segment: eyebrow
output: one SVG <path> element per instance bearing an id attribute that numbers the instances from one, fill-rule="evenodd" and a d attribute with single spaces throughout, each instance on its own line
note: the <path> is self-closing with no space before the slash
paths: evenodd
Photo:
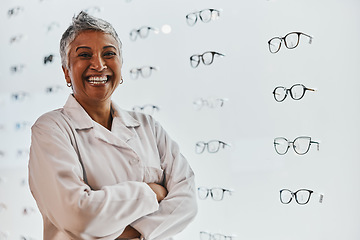
<path id="1" fill-rule="evenodd" d="M 84 49 L 82 48 L 86 49 L 90 49 L 91 51 L 91 48 L 86 46 L 80 46 L 76 48 L 75 52 L 76 52 L 80 49 Z M 109 48 L 113 48 L 117 50 L 117 48 L 115 46 L 111 45 L 106 45 L 108 46 L 105 46 L 104 45 L 103 50 Z"/>

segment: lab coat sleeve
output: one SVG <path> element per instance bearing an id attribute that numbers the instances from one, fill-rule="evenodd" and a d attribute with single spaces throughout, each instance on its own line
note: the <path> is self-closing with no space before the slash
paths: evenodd
<path id="1" fill-rule="evenodd" d="M 93 190 L 83 181 L 83 170 L 75 150 L 71 142 L 71 135 L 70 130 L 58 124 L 50 118 L 45 118 L 35 124 L 32 128 L 32 137 L 29 164 L 29 182 L 31 191 L 37 203 L 42 214 L 46 216 L 56 227 L 67 235 L 71 239 L 104 239 L 113 240 L 119 236 L 127 225 L 143 216 L 158 210 L 159 206 L 157 202 L 155 194 L 148 185 L 142 182 L 125 182 L 110 186 L 106 186 L 99 190 Z M 98 160 L 101 161 L 101 155 Z"/>
<path id="2" fill-rule="evenodd" d="M 164 184 L 168 192 L 167 196 L 160 202 L 159 210 L 153 213 L 143 217 L 132 223 L 131 226 L 138 230 L 142 235 L 142 239 L 151 240 L 158 240 L 173 236 L 181 231 L 195 218 L 198 209 L 197 206 L 195 186 L 194 179 L 194 174 L 186 159 L 184 157 L 180 152 L 177 143 L 170 139 L 170 138 L 163 128 L 155 121 L 155 131 L 158 149 L 161 162 L 161 166 L 165 174 L 165 180 Z"/>

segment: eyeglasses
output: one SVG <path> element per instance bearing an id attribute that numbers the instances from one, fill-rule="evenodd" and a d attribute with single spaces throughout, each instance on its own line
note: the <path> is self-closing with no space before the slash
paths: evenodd
<path id="1" fill-rule="evenodd" d="M 284 41 L 286 48 L 291 49 L 293 49 L 297 47 L 299 43 L 300 37 L 300 35 L 303 35 L 309 38 L 309 44 L 313 43 L 312 42 L 313 37 L 301 32 L 291 32 L 283 37 L 275 37 L 271 39 L 268 41 L 269 49 L 271 53 L 277 53 L 280 49 L 282 40 L 283 41 Z"/>
<path id="2" fill-rule="evenodd" d="M 22 72 L 22 71 L 25 67 L 25 65 L 21 64 L 19 65 L 14 65 L 10 67 L 10 71 L 13 73 L 15 73 Z"/>
<path id="3" fill-rule="evenodd" d="M 137 38 L 138 35 L 140 38 L 146 38 L 149 34 L 150 31 L 152 31 L 156 34 L 160 33 L 159 32 L 159 30 L 155 28 L 148 26 L 144 26 L 138 29 L 133 29 L 130 33 L 130 39 L 133 41 L 135 41 Z"/>
<path id="4" fill-rule="evenodd" d="M 141 112 L 147 114 L 152 115 L 155 111 L 159 111 L 159 107 L 154 105 L 148 104 L 147 105 L 141 106 L 135 106 L 133 107 L 133 111 Z"/>
<path id="5" fill-rule="evenodd" d="M 319 152 L 319 142 L 312 141 L 310 137 L 304 136 L 300 136 L 302 137 L 298 137 L 292 142 L 288 141 L 287 139 L 283 137 L 279 137 L 274 139 L 274 145 L 275 149 L 278 154 L 282 155 L 286 154 L 291 145 L 293 146 L 294 150 L 297 154 L 302 155 L 306 154 L 309 150 L 311 144 L 317 144 L 317 149 Z"/>
<path id="6" fill-rule="evenodd" d="M 207 148 L 208 152 L 211 153 L 215 153 L 219 151 L 220 147 L 224 148 L 227 146 L 231 147 L 230 146 L 230 145 L 222 141 L 216 140 L 212 140 L 208 142 L 207 143 L 202 141 L 197 142 L 195 146 L 195 152 L 198 154 L 200 154 L 204 152 L 205 148 Z"/>
<path id="7" fill-rule="evenodd" d="M 316 194 L 319 195 L 319 203 L 322 203 L 324 195 L 319 193 L 317 193 L 311 190 L 306 189 L 302 189 L 298 190 L 295 192 L 293 192 L 287 189 L 284 189 L 280 190 L 280 199 L 281 203 L 285 204 L 289 204 L 292 200 L 294 197 L 298 204 L 303 205 L 308 203 L 312 194 Z"/>
<path id="8" fill-rule="evenodd" d="M 54 93 L 59 92 L 59 91 L 64 89 L 63 87 L 58 85 L 56 85 L 52 86 L 46 87 L 45 92 L 48 93 Z"/>
<path id="9" fill-rule="evenodd" d="M 20 34 L 18 35 L 12 36 L 10 39 L 10 44 L 12 44 L 16 42 L 20 42 L 21 40 L 26 38 L 26 35 L 22 34 Z"/>
<path id="10" fill-rule="evenodd" d="M 227 236 L 222 234 L 216 233 L 213 234 L 208 232 L 202 231 L 200 233 L 200 239 L 203 240 L 231 240 L 237 236 L 231 235 L 233 236 Z"/>
<path id="11" fill-rule="evenodd" d="M 281 102 L 284 101 L 290 91 L 290 94 L 291 98 L 295 100 L 299 100 L 304 96 L 306 91 L 315 91 L 317 90 L 308 88 L 301 84 L 295 84 L 290 88 L 288 89 L 284 87 L 280 86 L 276 87 L 273 92 L 274 97 L 277 102 Z"/>
<path id="12" fill-rule="evenodd" d="M 31 123 L 26 121 L 22 121 L 24 122 L 16 122 L 15 125 L 15 129 L 18 130 L 23 130 L 31 125 Z"/>
<path id="13" fill-rule="evenodd" d="M 14 94 L 13 92 L 11 96 L 12 100 L 17 101 L 22 101 L 26 99 L 26 98 L 30 96 L 30 94 L 26 92 L 15 92 Z"/>
<path id="14" fill-rule="evenodd" d="M 24 8 L 19 6 L 12 8 L 8 10 L 8 16 L 11 17 L 17 15 L 20 11 L 24 10 Z"/>
<path id="15" fill-rule="evenodd" d="M 193 102 L 195 110 L 199 110 L 204 106 L 206 106 L 210 108 L 218 108 L 223 106 L 225 102 L 229 100 L 230 99 L 225 98 L 207 99 L 206 99 L 201 98 L 196 100 Z"/>
<path id="16" fill-rule="evenodd" d="M 132 79 L 137 79 L 139 75 L 140 73 L 142 77 L 146 78 L 150 77 L 153 70 L 158 70 L 159 68 L 151 66 L 144 66 L 140 68 L 134 68 L 130 70 L 130 75 Z"/>
<path id="17" fill-rule="evenodd" d="M 54 55 L 52 54 L 49 55 L 44 57 L 44 62 L 45 66 L 47 63 L 51 63 L 53 61 Z"/>
<path id="18" fill-rule="evenodd" d="M 226 192 L 228 192 L 230 196 L 232 194 L 233 190 L 224 189 L 222 188 L 213 188 L 209 189 L 205 187 L 199 187 L 198 190 L 198 194 L 199 198 L 203 200 L 207 198 L 209 195 L 210 193 L 211 198 L 216 201 L 220 201 L 223 199 L 225 191 Z"/>
<path id="19" fill-rule="evenodd" d="M 186 20 L 188 24 L 188 25 L 193 26 L 197 21 L 199 15 L 200 20 L 205 23 L 212 21 L 210 20 L 215 20 L 219 18 L 220 16 L 220 11 L 222 10 L 212 9 L 206 9 L 199 11 L 190 13 L 186 15 Z"/>
<path id="20" fill-rule="evenodd" d="M 201 54 L 195 54 L 190 57 L 190 63 L 193 68 L 196 68 L 199 64 L 201 59 L 203 63 L 205 65 L 209 65 L 213 63 L 214 57 L 214 56 L 219 57 L 223 57 L 226 55 L 216 52 L 212 51 L 208 51 Z"/>
<path id="21" fill-rule="evenodd" d="M 17 157 L 19 158 L 28 157 L 29 155 L 29 150 L 27 149 L 18 149 L 17 152 Z"/>

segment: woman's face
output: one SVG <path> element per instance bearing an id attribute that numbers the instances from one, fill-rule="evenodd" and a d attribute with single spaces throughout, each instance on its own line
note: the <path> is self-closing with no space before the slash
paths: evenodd
<path id="1" fill-rule="evenodd" d="M 74 96 L 81 105 L 85 105 L 98 104 L 102 102 L 110 100 L 112 94 L 120 83 L 121 77 L 121 67 L 122 65 L 119 47 L 117 41 L 110 34 L 94 31 L 85 31 L 80 33 L 70 45 L 70 49 L 68 55 L 68 68 L 63 68 L 65 76 L 67 82 L 72 84 Z"/>

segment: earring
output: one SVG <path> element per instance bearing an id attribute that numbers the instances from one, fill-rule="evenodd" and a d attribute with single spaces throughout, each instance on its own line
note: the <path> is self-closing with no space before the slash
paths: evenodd
<path id="1" fill-rule="evenodd" d="M 73 86 L 72 85 L 71 82 L 68 82 L 67 85 L 69 87 Z"/>
<path id="2" fill-rule="evenodd" d="M 119 84 L 122 84 L 123 82 L 123 78 L 122 76 Z"/>

